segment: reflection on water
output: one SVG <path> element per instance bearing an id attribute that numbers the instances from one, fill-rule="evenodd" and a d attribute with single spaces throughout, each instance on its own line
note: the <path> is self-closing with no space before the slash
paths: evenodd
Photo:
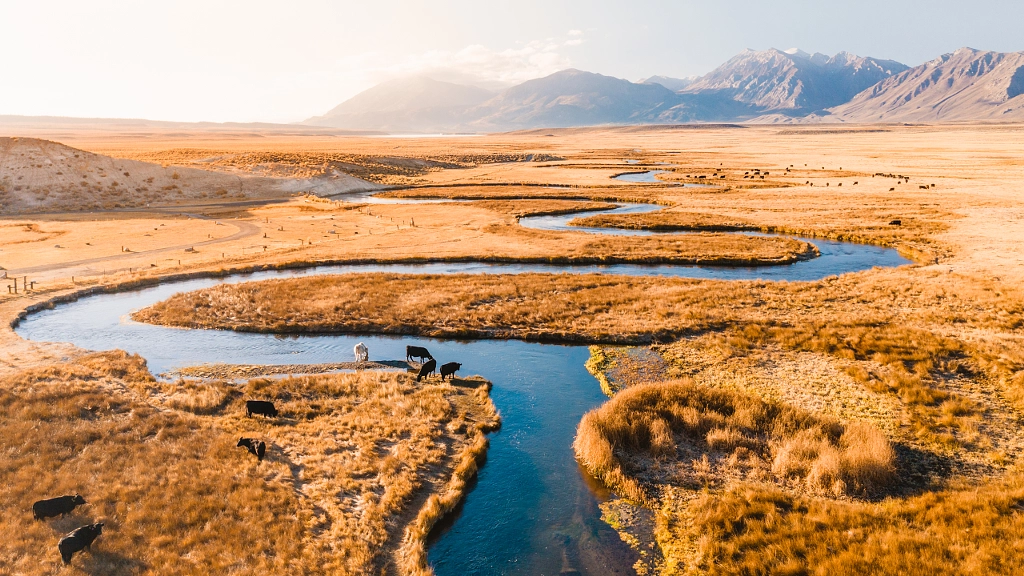
<path id="1" fill-rule="evenodd" d="M 634 183 L 665 183 L 655 177 L 658 174 L 666 173 L 668 171 L 662 170 L 654 170 L 652 171 L 640 172 L 621 174 L 613 178 L 616 180 Z"/>

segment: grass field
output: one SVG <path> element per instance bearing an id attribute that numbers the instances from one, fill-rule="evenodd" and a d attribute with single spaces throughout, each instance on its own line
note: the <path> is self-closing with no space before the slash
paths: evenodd
<path id="1" fill-rule="evenodd" d="M 414 574 L 426 571 L 423 542 L 432 524 L 456 503 L 487 444 L 484 433 L 499 423 L 484 382 L 469 380 L 460 385 L 418 385 L 406 374 L 373 372 L 313 376 L 232 384 L 221 381 L 155 382 L 140 358 L 112 351 L 81 357 L 76 362 L 25 371 L 3 378 L 0 429 L 8 462 L 0 470 L 0 498 L 5 510 L 0 562 L 17 574 L 48 574 L 58 572 L 57 539 L 79 525 L 98 520 L 107 523 L 94 552 L 74 558 L 75 570 L 107 574 L 197 574 L 215 572 L 301 574 L 324 572 L 347 574 Z M 78 492 L 89 502 L 68 517 L 42 522 L 31 519 L 31 503 L 40 498 Z M 243 400 L 249 398 L 272 399 L 282 414 L 276 419 L 246 418 Z M 235 444 L 240 436 L 260 438 L 268 443 L 267 459 L 261 463 Z"/>

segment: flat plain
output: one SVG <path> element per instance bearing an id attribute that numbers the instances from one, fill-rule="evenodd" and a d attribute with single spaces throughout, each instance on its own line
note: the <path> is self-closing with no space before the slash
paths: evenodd
<path id="1" fill-rule="evenodd" d="M 1024 413 L 1024 232 L 1024 127 L 1013 125 L 950 126 L 634 128 L 558 129 L 469 137 L 400 139 L 321 135 L 39 133 L 69 146 L 136 165 L 126 171 L 191 185 L 159 194 L 90 183 L 88 198 L 56 185 L 0 219 L 0 261 L 13 287 L 0 291 L 0 375 L 11 422 L 51 422 L 46 427 L 7 426 L 8 445 L 36 446 L 55 432 L 107 426 L 117 434 L 146 434 L 118 428 L 119 413 L 173 432 L 168 450 L 201 441 L 224 468 L 241 393 L 259 386 L 292 387 L 311 395 L 346 384 L 363 411 L 394 401 L 359 387 L 367 378 L 401 394 L 429 394 L 434 420 L 356 435 L 357 424 L 334 417 L 318 396 L 301 400 L 320 406 L 306 422 L 272 430 L 288 440 L 287 457 L 333 466 L 316 434 L 352 434 L 355 444 L 394 434 L 447 451 L 409 448 L 411 477 L 398 479 L 383 458 L 366 460 L 368 494 L 387 484 L 404 494 L 376 517 L 416 518 L 431 497 L 458 499 L 459 454 L 483 452 L 483 433 L 497 422 L 483 387 L 420 389 L 406 375 L 371 371 L 276 381 L 155 380 L 135 359 L 117 357 L 130 369 L 108 375 L 88 352 L 62 344 L 24 341 L 9 327 L 25 310 L 87 290 L 120 290 L 176 277 L 331 263 L 448 261 L 763 264 L 808 257 L 808 244 L 799 239 L 729 234 L 736 229 L 894 247 L 914 263 L 803 282 L 737 281 L 559 274 L 501 276 L 360 274 L 238 284 L 182 294 L 136 314 L 136 319 L 179 326 L 275 332 L 361 332 L 463 338 L 514 338 L 594 344 L 591 369 L 615 396 L 581 421 L 575 447 L 579 462 L 621 496 L 605 504 L 605 519 L 640 551 L 639 573 L 834 573 L 1015 573 L 1024 563 L 1020 422 Z M 347 573 L 413 573 L 430 568 L 381 521 L 372 538 L 326 546 L 316 519 L 293 510 L 326 510 L 339 543 L 349 536 L 345 505 L 309 477 L 297 489 L 283 461 L 256 466 L 238 458 L 239 490 L 265 492 L 266 515 L 287 514 L 296 525 L 274 535 L 276 547 L 296 564 L 275 564 L 264 556 L 239 556 L 231 569 L 243 572 L 321 564 Z M 126 535 L 133 529 L 164 555 L 175 548 L 159 534 L 202 527 L 214 513 L 199 491 L 179 495 L 196 514 L 133 525 L 122 510 L 104 510 L 121 535 L 103 543 L 107 556 L 83 556 L 75 569 L 163 573 L 168 568 Z M 74 484 L 76 446 L 44 462 L 18 466 L 0 496 L 15 513 L 2 521 L 11 533 L 30 520 L 27 501 Z M 578 218 L 581 225 L 679 231 L 678 236 L 620 237 L 524 228 L 517 219 L 635 201 L 661 204 L 658 213 Z M 52 573 L 54 555 L 38 527 L 0 546 L 0 558 L 28 573 Z M 151 443 L 120 443 L 90 431 L 95 448 L 125 458 L 156 459 Z M 342 173 L 346 190 L 380 191 L 398 204 L 320 197 Z M 135 476 L 110 480 L 141 493 L 161 489 L 160 479 Z M 614 175 L 661 169 L 656 183 L 624 184 Z M 217 195 L 223 177 L 261 184 Z M 476 411 L 477 435 L 454 434 L 464 416 Z M 33 187 L 47 183 L 46 162 L 37 159 Z M 106 394 L 102 418 L 81 409 Z M 7 198 L 23 192 L 5 171 Z M 171 572 L 201 573 L 203 561 Z M 385 550 L 364 550 L 356 542 L 376 541 Z M 399 203 L 404 198 L 445 200 L 437 203 Z M 31 153 L 12 143 L 6 154 Z"/>

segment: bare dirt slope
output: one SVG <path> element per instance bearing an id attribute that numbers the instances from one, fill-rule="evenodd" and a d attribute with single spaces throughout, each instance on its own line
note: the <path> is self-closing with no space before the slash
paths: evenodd
<path id="1" fill-rule="evenodd" d="M 12 215 L 28 213 L 111 209 L 166 204 L 207 199 L 215 200 L 281 197 L 300 192 L 309 192 L 320 195 L 371 189 L 379 186 L 345 174 L 334 173 L 316 178 L 262 178 L 113 158 L 76 149 L 59 143 L 31 138 L 0 138 L 0 214 Z"/>

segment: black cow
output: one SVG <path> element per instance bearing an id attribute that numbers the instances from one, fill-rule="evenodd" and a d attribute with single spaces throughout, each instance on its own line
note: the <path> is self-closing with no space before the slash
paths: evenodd
<path id="1" fill-rule="evenodd" d="M 73 511 L 77 506 L 86 504 L 86 502 L 80 495 L 76 494 L 73 496 L 67 495 L 55 498 L 42 500 L 35 502 L 32 507 L 34 519 L 41 520 L 50 517 L 59 516 L 63 516 Z"/>
<path id="2" fill-rule="evenodd" d="M 253 414 L 257 414 L 272 417 L 278 417 L 278 412 L 272 401 L 248 400 L 246 402 L 246 409 L 247 417 L 251 417 Z"/>
<path id="3" fill-rule="evenodd" d="M 435 359 L 431 359 L 422 365 L 417 375 L 417 381 L 419 382 L 424 377 L 435 372 L 437 365 Z"/>
<path id="4" fill-rule="evenodd" d="M 455 372 L 461 368 L 461 363 L 451 362 L 445 364 L 441 366 L 440 371 L 442 382 L 446 377 L 450 376 L 454 377 Z"/>
<path id="5" fill-rule="evenodd" d="M 425 347 L 411 346 L 406 346 L 407 357 L 407 361 L 413 358 L 418 358 L 421 362 L 426 359 L 433 359 L 432 355 L 429 352 Z"/>
<path id="6" fill-rule="evenodd" d="M 238 447 L 244 447 L 252 454 L 257 457 L 257 458 L 260 463 L 264 458 L 266 451 L 266 446 L 265 442 L 252 438 L 247 438 L 241 437 L 236 445 Z"/>
<path id="7" fill-rule="evenodd" d="M 58 548 L 64 564 L 70 564 L 73 554 L 84 549 L 91 549 L 91 545 L 96 538 L 101 534 L 104 524 L 102 522 L 94 524 L 80 527 L 60 539 L 58 544 Z"/>
<path id="8" fill-rule="evenodd" d="M 898 219 L 894 219 L 889 222 L 889 225 L 894 226 L 901 226 L 902 222 Z"/>

